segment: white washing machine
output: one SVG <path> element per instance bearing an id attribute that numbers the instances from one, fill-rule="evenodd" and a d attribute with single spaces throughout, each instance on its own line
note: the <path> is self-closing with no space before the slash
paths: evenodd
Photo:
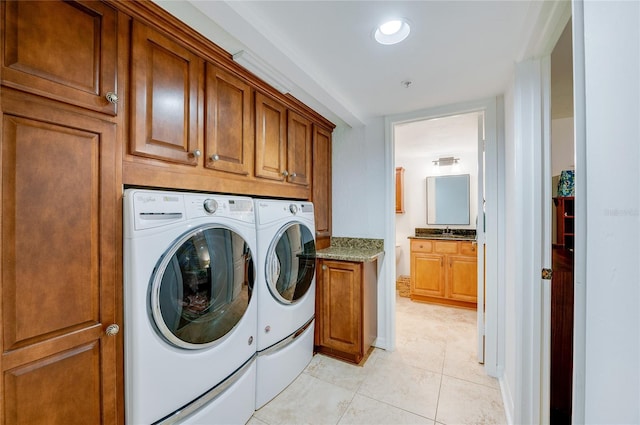
<path id="1" fill-rule="evenodd" d="M 156 423 L 215 424 L 246 423 L 255 410 L 257 299 L 255 285 L 257 251 L 253 202 L 250 198 L 204 194 L 128 189 L 124 195 L 124 264 L 125 406 L 126 423 L 130 425 Z"/>
<path id="2" fill-rule="evenodd" d="M 257 282 L 258 308 L 256 409 L 260 408 L 284 389 L 298 376 L 311 360 L 313 352 L 315 305 L 315 232 L 314 211 L 312 202 L 255 199 L 256 223 L 258 250 Z"/>

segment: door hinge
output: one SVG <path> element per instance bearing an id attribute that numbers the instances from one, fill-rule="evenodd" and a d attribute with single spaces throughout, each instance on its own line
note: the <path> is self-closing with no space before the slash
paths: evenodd
<path id="1" fill-rule="evenodd" d="M 548 268 L 543 268 L 542 271 L 542 279 L 545 280 L 551 280 L 552 278 L 553 273 L 552 269 Z"/>

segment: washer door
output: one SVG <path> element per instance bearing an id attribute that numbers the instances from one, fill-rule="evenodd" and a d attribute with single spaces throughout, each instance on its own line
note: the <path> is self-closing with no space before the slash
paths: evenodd
<path id="1" fill-rule="evenodd" d="M 280 302 L 284 304 L 291 304 L 296 302 L 307 293 L 313 281 L 315 270 L 315 242 L 312 233 L 307 226 L 300 223 L 289 223 L 279 231 L 269 247 L 266 259 L 266 281 L 272 295 Z"/>
<path id="2" fill-rule="evenodd" d="M 246 312 L 252 295 L 255 278 L 255 271 L 251 249 L 245 240 L 231 229 L 220 226 L 204 226 L 192 230 L 178 239 L 161 259 L 152 277 L 150 296 L 150 310 L 156 328 L 162 337 L 175 346 L 190 349 L 199 349 L 211 346 L 221 342 L 239 322 Z"/>

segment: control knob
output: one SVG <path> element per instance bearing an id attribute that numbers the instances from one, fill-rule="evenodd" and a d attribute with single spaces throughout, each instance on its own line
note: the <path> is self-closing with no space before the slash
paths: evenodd
<path id="1" fill-rule="evenodd" d="M 208 198 L 204 201 L 203 205 L 206 212 L 211 214 L 215 212 L 218 208 L 218 204 L 216 200 Z"/>
<path id="2" fill-rule="evenodd" d="M 290 204 L 289 208 L 290 212 L 294 215 L 297 214 L 298 210 L 298 206 L 295 204 Z"/>

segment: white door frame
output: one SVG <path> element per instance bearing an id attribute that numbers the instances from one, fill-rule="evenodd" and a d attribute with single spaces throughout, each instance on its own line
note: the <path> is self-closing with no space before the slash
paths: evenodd
<path id="1" fill-rule="evenodd" d="M 552 1 L 542 4 L 536 32 L 531 36 L 530 47 L 516 67 L 514 91 L 514 123 L 515 181 L 513 186 L 519 190 L 514 194 L 515 204 L 515 267 L 517 281 L 515 285 L 516 336 L 515 381 L 518 385 L 514 390 L 514 423 L 549 423 L 550 379 L 550 283 L 541 279 L 541 268 L 551 266 L 550 239 L 550 179 L 549 160 L 551 108 L 550 103 L 550 55 L 571 14 L 568 2 Z"/>
<path id="2" fill-rule="evenodd" d="M 498 182 L 504 177 L 504 169 L 499 161 L 499 147 L 503 147 L 505 143 L 499 143 L 498 137 L 504 133 L 498 129 L 503 127 L 504 117 L 498 115 L 498 111 L 502 112 L 502 98 L 490 98 L 482 100 L 438 107 L 385 117 L 385 173 L 388 177 L 385 181 L 386 204 L 385 225 L 385 246 L 395 246 L 395 199 L 394 195 L 395 157 L 395 145 L 393 129 L 396 124 L 475 112 L 484 112 L 485 117 L 486 163 L 485 181 L 486 195 L 486 242 L 487 246 L 486 267 L 486 295 L 485 300 L 487 313 L 485 323 L 485 371 L 488 375 L 497 377 L 503 365 L 499 364 L 498 347 L 498 290 L 498 265 L 502 261 L 498 257 L 500 252 L 498 243 L 499 231 L 504 226 L 499 226 L 499 205 Z M 395 263 L 390 261 L 385 281 L 389 283 L 385 293 L 386 332 L 388 336 L 387 349 L 395 350 Z"/>

